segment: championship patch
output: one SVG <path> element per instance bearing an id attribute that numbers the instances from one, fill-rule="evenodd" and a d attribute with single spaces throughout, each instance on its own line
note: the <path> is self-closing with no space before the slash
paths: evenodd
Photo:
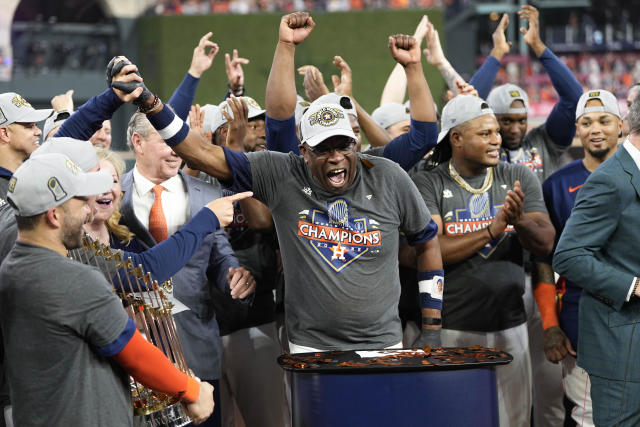
<path id="1" fill-rule="evenodd" d="M 509 95 L 514 98 L 517 98 L 521 97 L 520 92 L 516 90 L 513 90 L 509 92 Z"/>
<path id="2" fill-rule="evenodd" d="M 345 118 L 342 110 L 336 108 L 328 107 L 324 107 L 315 113 L 309 116 L 309 123 L 311 127 L 317 124 L 322 126 L 327 127 L 335 125 L 339 119 Z"/>
<path id="3" fill-rule="evenodd" d="M 470 195 L 467 199 L 465 207 L 448 212 L 445 218 L 444 230 L 445 234 L 451 236 L 462 235 L 484 229 L 491 224 L 502 205 L 491 205 L 488 193 Z M 509 225 L 500 236 L 486 245 L 477 252 L 480 256 L 486 259 L 491 255 L 505 238 L 509 232 L 513 232 L 513 226 Z"/>
<path id="4" fill-rule="evenodd" d="M 14 193 L 15 187 L 17 181 L 16 177 L 12 177 L 9 182 L 8 188 L 8 192 Z"/>
<path id="5" fill-rule="evenodd" d="M 56 177 L 51 177 L 48 181 L 48 187 L 49 189 L 52 193 L 54 197 L 55 201 L 59 201 L 65 198 L 67 195 L 66 191 L 63 189 Z"/>
<path id="6" fill-rule="evenodd" d="M 338 274 L 366 253 L 377 250 L 382 244 L 381 231 L 376 227 L 377 222 L 366 217 L 351 217 L 349 205 L 345 199 L 340 198 L 328 203 L 325 211 L 317 209 L 305 210 L 300 212 L 300 220 L 298 224 L 298 236 L 306 240 L 316 252 L 319 257 Z"/>
<path id="7" fill-rule="evenodd" d="M 11 101 L 15 106 L 19 108 L 27 106 L 27 107 L 31 107 L 31 104 L 25 100 L 22 96 L 18 95 L 15 95 L 12 99 Z"/>
<path id="8" fill-rule="evenodd" d="M 600 91 L 591 91 L 593 92 L 589 92 L 588 97 L 590 98 L 595 97 L 599 97 L 600 95 Z"/>
<path id="9" fill-rule="evenodd" d="M 3 123 L 7 122 L 7 119 L 4 113 L 0 107 L 0 125 L 5 124 Z"/>

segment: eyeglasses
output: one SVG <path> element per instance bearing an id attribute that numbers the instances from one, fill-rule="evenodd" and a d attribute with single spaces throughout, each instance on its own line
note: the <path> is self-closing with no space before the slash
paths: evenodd
<path id="1" fill-rule="evenodd" d="M 346 155 L 351 153 L 355 144 L 354 140 L 346 140 L 340 143 L 332 145 L 326 144 L 321 144 L 313 148 L 311 148 L 311 152 L 317 157 L 327 156 L 335 150 L 336 151 L 343 155 Z"/>

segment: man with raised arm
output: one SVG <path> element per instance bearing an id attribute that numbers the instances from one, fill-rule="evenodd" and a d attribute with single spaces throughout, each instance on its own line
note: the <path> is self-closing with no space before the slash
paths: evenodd
<path id="1" fill-rule="evenodd" d="M 396 308 L 400 291 L 397 262 L 399 231 L 403 231 L 416 250 L 422 301 L 423 329 L 414 346 L 439 345 L 443 281 L 442 264 L 436 236 L 437 230 L 417 190 L 405 172 L 388 160 L 356 153 L 353 133 L 344 108 L 334 104 L 322 104 L 311 107 L 302 117 L 300 155 L 266 152 L 243 154 L 209 144 L 201 135 L 189 131 L 188 127 L 147 90 L 146 101 L 140 107 L 168 144 L 191 165 L 225 182 L 234 190 L 253 188 L 255 197 L 270 207 L 279 236 L 286 281 L 289 285 L 285 296 L 286 318 L 291 350 L 295 352 L 338 349 L 401 347 L 402 331 Z M 267 110 L 276 119 L 292 117 L 296 102 L 294 83 L 294 54 L 296 46 L 308 37 L 315 24 L 307 12 L 298 12 L 282 17 L 266 98 Z M 388 38 L 392 54 L 412 76 L 421 77 L 420 54 L 411 36 L 396 35 Z M 134 90 L 130 85 L 116 85 L 127 91 Z"/>

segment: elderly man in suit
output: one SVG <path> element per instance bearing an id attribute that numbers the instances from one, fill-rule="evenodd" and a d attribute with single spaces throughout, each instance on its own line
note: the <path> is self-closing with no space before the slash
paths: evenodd
<path id="1" fill-rule="evenodd" d="M 121 206 L 122 220 L 137 237 L 144 247 L 151 247 L 168 237 L 191 218 L 207 201 L 221 197 L 220 189 L 180 172 L 181 160 L 164 142 L 142 113 L 135 113 L 130 120 L 128 128 L 128 142 L 136 158 L 136 166 L 121 179 L 124 195 Z M 216 387 L 216 402 L 218 406 L 217 381 L 221 375 L 221 363 L 222 353 L 218 327 L 211 303 L 210 287 L 215 286 L 224 292 L 230 292 L 232 297 L 243 299 L 249 296 L 255 288 L 255 281 L 247 270 L 239 266 L 224 232 L 220 230 L 207 237 L 186 266 L 173 277 L 173 288 L 174 296 L 190 309 L 174 314 L 188 365 L 198 377 L 205 379 Z M 206 425 L 220 425 L 220 405 L 217 410 Z"/>
<path id="2" fill-rule="evenodd" d="M 591 396 L 593 404 L 593 419 L 597 426 L 640 426 L 640 303 L 640 258 L 636 250 L 640 229 L 640 96 L 633 102 L 628 116 L 631 133 L 615 154 L 591 174 L 580 190 L 573 210 L 558 244 L 553 260 L 554 270 L 583 287 L 579 311 L 578 364 L 588 372 L 591 382 Z"/>

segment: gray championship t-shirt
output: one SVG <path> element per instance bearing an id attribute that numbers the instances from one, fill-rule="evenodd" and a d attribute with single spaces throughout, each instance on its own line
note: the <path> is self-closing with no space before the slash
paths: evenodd
<path id="1" fill-rule="evenodd" d="M 514 164 L 523 164 L 530 168 L 535 174 L 541 183 L 548 178 L 551 174 L 570 161 L 565 155 L 569 147 L 557 145 L 552 139 L 547 132 L 546 123 L 530 130 L 525 136 L 520 148 L 516 150 L 507 150 L 503 145 L 501 160 Z"/>
<path id="2" fill-rule="evenodd" d="M 524 291 L 523 250 L 514 229 L 510 225 L 507 230 L 472 256 L 456 264 L 445 265 L 445 281 L 443 305 L 443 327 L 449 329 L 486 332 L 503 330 L 522 324 L 526 320 L 522 296 Z M 467 191 L 454 181 L 449 172 L 449 162 L 444 163 L 429 171 L 423 170 L 411 175 L 432 214 L 441 216 L 445 235 L 456 236 L 482 229 L 490 224 L 502 206 L 508 190 L 512 188 L 515 181 L 519 180 L 525 196 L 524 212 L 546 212 L 540 184 L 533 173 L 526 166 L 509 164 L 501 161 L 494 169 L 493 185 L 483 194 L 474 194 Z M 485 178 L 485 174 L 465 179 L 472 188 L 481 188 Z"/>
<path id="3" fill-rule="evenodd" d="M 2 326 L 14 421 L 16 426 L 127 426 L 133 423 L 133 413 L 127 374 L 112 360 L 98 355 L 95 349 L 114 342 L 124 330 L 128 319 L 121 302 L 101 273 L 96 269 L 76 262 L 45 248 L 18 242 L 0 267 L 0 321 Z"/>
<path id="4" fill-rule="evenodd" d="M 301 156 L 271 152 L 247 153 L 251 168 L 254 196 L 268 206 L 272 212 L 282 253 L 286 285 L 285 300 L 286 323 L 290 341 L 295 344 L 323 349 L 375 349 L 394 345 L 402 341 L 402 331 L 397 309 L 400 292 L 398 273 L 398 250 L 399 230 L 410 236 L 418 234 L 429 224 L 430 216 L 420 195 L 408 176 L 398 165 L 386 159 L 359 154 L 356 178 L 347 191 L 339 195 L 329 193 L 316 182 Z"/>

